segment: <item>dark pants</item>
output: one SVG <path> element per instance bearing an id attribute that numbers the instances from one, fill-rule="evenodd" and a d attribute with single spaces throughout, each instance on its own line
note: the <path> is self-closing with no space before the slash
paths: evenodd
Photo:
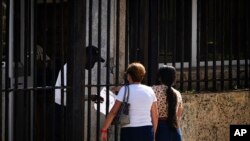
<path id="1" fill-rule="evenodd" d="M 139 127 L 127 127 L 121 128 L 121 130 L 120 141 L 153 141 L 154 139 L 153 131 L 153 127 L 151 126 L 143 126 Z"/>
<path id="2" fill-rule="evenodd" d="M 180 128 L 176 129 L 171 129 L 169 125 L 170 124 L 165 121 L 160 120 L 158 123 L 158 125 L 156 135 L 156 141 L 182 141 L 182 134 Z"/>

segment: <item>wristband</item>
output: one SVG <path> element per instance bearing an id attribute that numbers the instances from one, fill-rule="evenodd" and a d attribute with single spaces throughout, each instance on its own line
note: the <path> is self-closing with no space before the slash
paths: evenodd
<path id="1" fill-rule="evenodd" d="M 103 129 L 101 129 L 102 134 L 103 133 L 107 133 L 107 130 Z"/>

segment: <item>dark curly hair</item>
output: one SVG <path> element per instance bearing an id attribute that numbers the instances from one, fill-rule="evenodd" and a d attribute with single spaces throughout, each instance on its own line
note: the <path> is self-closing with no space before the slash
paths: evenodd
<path id="1" fill-rule="evenodd" d="M 174 92 L 172 87 L 175 82 L 176 78 L 176 69 L 172 66 L 168 66 L 164 65 L 159 69 L 158 74 L 159 81 L 163 84 L 167 86 L 167 89 L 166 94 L 167 98 L 166 102 L 168 103 L 168 109 L 166 109 L 168 112 L 167 122 L 170 123 L 171 127 L 174 129 L 178 128 L 178 125 L 176 112 L 177 100 L 177 96 L 175 92 Z"/>

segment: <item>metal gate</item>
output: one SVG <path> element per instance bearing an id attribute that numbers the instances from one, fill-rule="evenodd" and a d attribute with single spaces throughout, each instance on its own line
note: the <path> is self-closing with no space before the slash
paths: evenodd
<path id="1" fill-rule="evenodd" d="M 11 141 L 20 140 L 24 141 L 33 140 L 37 141 L 62 140 L 99 140 L 100 131 L 100 127 L 105 117 L 107 110 L 103 113 L 100 112 L 100 103 L 109 109 L 109 95 L 101 96 L 99 94 L 110 90 L 115 86 L 122 85 L 123 82 L 122 75 L 128 63 L 128 50 L 125 44 L 126 29 L 126 24 L 125 20 L 126 16 L 126 5 L 125 1 L 113 0 L 101 1 L 103 0 L 85 0 L 79 1 L 71 0 L 34 0 L 30 1 L 22 0 L 1 0 L 1 37 L 1 59 L 2 65 L 1 74 L 1 140 Z M 118 127 L 112 127 L 111 140 L 118 140 Z M 101 103 L 100 98 L 108 99 L 106 103 Z M 119 9 L 121 5 L 123 9 Z"/>
<path id="2" fill-rule="evenodd" d="M 226 89 L 249 89 L 250 72 L 249 59 L 249 8 L 250 2 L 246 0 L 238 1 L 213 0 L 209 1 L 195 0 L 28 0 L 0 0 L 0 39 L 1 79 L 0 128 L 1 140 L 10 141 L 48 141 L 52 140 L 69 141 L 98 141 L 100 136 L 100 128 L 110 105 L 111 99 L 109 93 L 113 87 L 123 84 L 123 73 L 129 62 L 138 61 L 144 64 L 147 71 L 147 75 L 143 83 L 150 85 L 157 81 L 155 73 L 159 65 L 166 64 L 176 66 L 178 75 L 176 88 L 182 91 L 222 91 Z M 109 140 L 118 140 L 119 128 L 111 126 Z M 108 100 L 101 103 L 100 98 Z"/>

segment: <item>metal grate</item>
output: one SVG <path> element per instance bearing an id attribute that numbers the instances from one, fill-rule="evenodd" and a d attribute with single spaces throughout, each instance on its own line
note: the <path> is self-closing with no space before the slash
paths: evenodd
<path id="1" fill-rule="evenodd" d="M 98 141 L 100 137 L 100 128 L 105 117 L 100 111 L 101 107 L 100 103 L 95 105 L 94 98 L 100 97 L 104 89 L 111 90 L 114 86 L 123 85 L 123 73 L 128 64 L 133 61 L 141 61 L 149 71 L 143 83 L 150 85 L 156 84 L 156 72 L 159 66 L 167 64 L 177 67 L 178 77 L 176 88 L 182 91 L 219 91 L 250 88 L 250 78 L 249 63 L 250 59 L 249 34 L 249 9 L 250 5 L 248 0 L 213 0 L 209 1 L 195 0 L 103 0 L 84 0 L 80 1 L 70 0 L 39 0 L 31 1 L 9 0 L 0 0 L 0 55 L 2 64 L 0 89 L 2 94 L 0 106 L 1 118 L 1 140 L 12 141 L 17 140 L 34 141 L 41 141 L 58 140 L 62 141 L 71 140 Z M 109 140 L 119 140 L 119 128 L 112 126 Z M 55 98 L 58 91 L 61 105 L 55 104 Z M 110 106 L 107 99 L 106 110 Z M 67 99 L 66 106 L 64 106 L 64 99 Z M 104 97 L 109 100 L 109 94 Z"/>

